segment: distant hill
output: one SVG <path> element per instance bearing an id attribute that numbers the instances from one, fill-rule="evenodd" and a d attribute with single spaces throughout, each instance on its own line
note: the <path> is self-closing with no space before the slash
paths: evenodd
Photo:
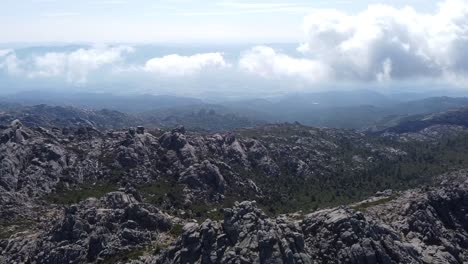
<path id="1" fill-rule="evenodd" d="M 45 104 L 55 106 L 72 106 L 81 108 L 106 109 L 116 110 L 122 112 L 135 113 L 171 107 L 177 107 L 198 104 L 202 104 L 201 100 L 193 98 L 175 96 L 163 95 L 117 95 L 106 93 L 91 93 L 41 92 L 34 91 L 30 92 L 23 92 L 3 97 L 3 101 L 11 103 L 17 103 L 30 106 L 32 105 Z"/>
<path id="2" fill-rule="evenodd" d="M 373 93 L 357 92 L 355 93 L 350 92 L 339 95 L 339 93 L 299 95 L 286 98 L 275 102 L 255 101 L 244 101 L 227 104 L 233 109 L 241 109 L 243 105 L 253 111 L 263 114 L 262 119 L 272 122 L 292 122 L 297 121 L 306 125 L 321 127 L 344 128 L 362 129 L 396 118 L 400 118 L 404 116 L 433 113 L 461 107 L 468 106 L 468 98 L 434 97 L 418 100 L 402 102 L 387 99 L 383 96 L 378 96 Z M 349 95 L 349 102 L 344 98 Z M 359 99 L 359 94 L 363 97 Z M 334 95 L 337 99 L 333 100 Z"/>
<path id="3" fill-rule="evenodd" d="M 196 105 L 156 110 L 142 113 L 137 116 L 143 119 L 147 124 L 165 127 L 173 127 L 177 125 L 183 125 L 188 128 L 201 130 L 214 131 L 230 130 L 238 128 L 253 127 L 266 123 L 266 122 L 258 119 L 250 118 L 245 114 L 238 113 L 226 107 L 210 104 L 199 104 L 201 105 Z M 255 116 L 255 114 L 251 114 L 251 116 Z"/>
<path id="4" fill-rule="evenodd" d="M 182 125 L 192 129 L 210 131 L 221 131 L 240 128 L 252 127 L 266 123 L 263 121 L 252 119 L 235 113 L 228 109 L 221 106 L 213 105 L 198 105 L 175 108 L 170 108 L 151 111 L 139 114 L 128 114 L 113 110 L 106 109 L 98 110 L 66 106 L 51 106 L 43 104 L 32 106 L 22 106 L 18 104 L 0 104 L 0 125 L 8 125 L 13 121 L 18 119 L 24 124 L 31 127 L 56 127 L 60 128 L 67 127 L 74 128 L 83 126 L 96 128 L 100 130 L 117 129 L 132 127 L 143 125 L 148 127 L 171 128 Z"/>
<path id="5" fill-rule="evenodd" d="M 187 97 L 163 95 L 117 95 L 102 93 L 32 92 L 24 92 L 6 96 L 0 99 L 0 103 L 15 108 L 15 104 L 30 106 L 45 104 L 52 106 L 69 106 L 96 111 L 100 109 L 107 109 L 138 117 L 145 120 L 148 126 L 159 126 L 168 127 L 181 124 L 189 128 L 209 130 L 229 129 L 254 126 L 265 123 L 298 122 L 305 125 L 320 127 L 362 129 L 373 127 L 378 130 L 383 127 L 398 123 L 399 119 L 414 115 L 427 114 L 446 111 L 452 109 L 468 106 L 468 98 L 462 97 L 433 97 L 409 101 L 405 101 L 400 97 L 391 96 L 368 90 L 355 90 L 353 91 L 334 91 L 311 93 L 291 94 L 269 99 L 254 98 L 225 101 L 220 100 L 204 101 L 200 99 Z"/>
<path id="6" fill-rule="evenodd" d="M 370 131 L 381 133 L 395 133 L 399 134 L 404 133 L 414 133 L 433 126 L 459 126 L 468 128 L 468 107 L 462 107 L 464 108 L 455 109 L 443 112 L 437 113 L 416 115 L 400 117 L 390 118 L 383 120 L 371 128 Z"/>
<path id="7" fill-rule="evenodd" d="M 143 123 L 143 121 L 133 116 L 116 111 L 106 109 L 100 110 L 93 110 L 70 107 L 39 105 L 34 106 L 23 106 L 9 107 L 5 108 L 0 105 L 0 124 L 8 125 L 17 118 L 24 124 L 33 127 L 41 126 L 42 127 L 71 127 L 90 126 L 101 130 L 108 129 L 113 129 L 133 126 L 139 123 Z"/>

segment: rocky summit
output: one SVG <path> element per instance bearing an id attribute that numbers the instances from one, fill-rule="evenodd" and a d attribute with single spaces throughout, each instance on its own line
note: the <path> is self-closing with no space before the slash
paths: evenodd
<path id="1" fill-rule="evenodd" d="M 468 175 L 467 136 L 464 129 L 447 133 L 442 130 L 440 136 L 425 140 L 419 138 L 360 132 L 353 130 L 308 127 L 300 124 L 277 124 L 215 133 L 199 132 L 180 126 L 170 129 L 156 129 L 137 126 L 123 129 L 116 126 L 97 126 L 93 123 L 70 123 L 64 118 L 61 126 L 51 126 L 46 122 L 26 124 L 9 116 L 9 123 L 0 128 L 0 263 L 241 263 L 468 263 Z"/>

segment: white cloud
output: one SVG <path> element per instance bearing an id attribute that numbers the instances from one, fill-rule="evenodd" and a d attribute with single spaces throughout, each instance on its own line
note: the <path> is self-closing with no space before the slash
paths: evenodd
<path id="1" fill-rule="evenodd" d="M 381 72 L 377 74 L 376 79 L 380 82 L 387 82 L 391 80 L 392 66 L 392 62 L 391 60 L 387 58 L 382 64 L 382 72 Z"/>
<path id="2" fill-rule="evenodd" d="M 0 58 L 5 57 L 5 56 L 14 52 L 12 49 L 0 49 Z"/>
<path id="3" fill-rule="evenodd" d="M 351 15 L 335 10 L 316 10 L 305 18 L 304 27 L 306 33 L 307 41 L 297 49 L 308 57 L 317 60 L 333 69 L 337 80 L 381 81 L 391 79 L 398 80 L 424 78 L 441 78 L 445 76 L 461 76 L 468 73 L 468 2 L 460 0 L 448 0 L 441 3 L 438 11 L 434 14 L 420 13 L 410 7 L 399 9 L 386 5 L 372 5 L 362 12 L 355 15 Z"/>
<path id="4" fill-rule="evenodd" d="M 8 74 L 13 75 L 18 75 L 22 72 L 20 67 L 20 63 L 13 49 L 4 49 L 0 51 L 0 68 L 1 70 L 5 70 Z"/>
<path id="5" fill-rule="evenodd" d="M 226 68 L 230 66 L 225 60 L 222 53 L 205 53 L 189 56 L 183 56 L 175 54 L 169 55 L 148 60 L 145 65 L 144 70 L 151 73 L 155 73 L 160 75 L 173 77 L 180 76 L 188 76 L 197 74 L 207 70 L 214 70 Z"/>
<path id="6" fill-rule="evenodd" d="M 289 84 L 292 79 L 298 87 L 312 87 L 309 83 L 358 83 L 374 85 L 374 82 L 392 83 L 396 82 L 431 81 L 449 82 L 462 86 L 468 86 L 468 12 L 468 0 L 444 0 L 435 13 L 423 13 L 410 7 L 398 8 L 387 5 L 371 5 L 361 12 L 352 14 L 335 10 L 316 9 L 304 19 L 304 42 L 300 44 L 295 55 L 265 46 L 254 47 L 241 54 L 239 61 L 228 61 L 223 53 L 218 52 L 197 54 L 189 56 L 177 54 L 163 55 L 131 65 L 125 63 L 126 55 L 134 50 L 129 47 L 95 47 L 66 52 L 49 52 L 38 55 L 15 54 L 13 50 L 0 50 L 0 69 L 12 75 L 26 76 L 32 78 L 62 78 L 68 82 L 81 84 L 94 79 L 91 73 L 99 71 L 99 81 L 108 80 L 116 81 L 124 79 L 129 83 L 142 83 L 146 81 L 152 86 L 155 79 L 168 87 L 187 87 L 192 86 L 198 89 L 207 89 L 205 83 L 222 83 L 224 89 L 237 89 L 242 86 L 259 88 L 259 84 L 266 84 L 271 87 L 269 80 L 284 80 Z M 290 9 L 309 10 L 304 6 L 279 2 L 273 3 L 230 1 L 216 4 L 226 9 L 212 13 L 220 17 L 229 13 L 261 12 Z M 235 30 L 226 30 L 222 26 L 215 29 L 222 34 L 237 34 Z M 128 1 L 122 0 L 103 0 L 99 3 L 122 3 Z M 133 61 L 140 61 L 144 55 L 142 51 Z M 206 15 L 213 11 L 208 10 L 197 15 Z M 203 76 L 194 81 L 192 76 Z M 173 83 L 184 83 L 178 86 Z M 231 67 L 232 63 L 238 67 Z"/>
<path id="7" fill-rule="evenodd" d="M 257 46 L 244 54 L 239 61 L 239 65 L 240 69 L 249 73 L 261 76 L 265 78 L 273 78 L 296 77 L 302 78 L 308 81 L 316 82 L 328 79 L 331 75 L 331 69 L 319 61 L 299 58 L 294 58 L 284 54 L 278 53 L 272 48 L 264 46 Z"/>
<path id="8" fill-rule="evenodd" d="M 78 84 L 87 82 L 88 75 L 93 71 L 97 70 L 104 66 L 114 64 L 122 61 L 125 54 L 133 52 L 133 48 L 126 46 L 120 46 L 116 47 L 98 47 L 86 49 L 81 49 L 71 52 L 51 52 L 41 55 L 33 57 L 31 68 L 28 73 L 28 76 L 32 78 L 37 77 L 64 77 L 69 83 L 78 83 Z"/>

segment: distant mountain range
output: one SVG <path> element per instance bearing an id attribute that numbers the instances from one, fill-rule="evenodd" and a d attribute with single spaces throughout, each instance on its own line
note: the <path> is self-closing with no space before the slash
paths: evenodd
<path id="1" fill-rule="evenodd" d="M 204 102 L 198 99 L 185 97 L 180 97 L 165 95 L 153 96 L 155 95 L 117 95 L 106 93 L 78 93 L 56 92 L 42 92 L 32 91 L 30 92 L 22 92 L 6 96 L 0 97 L 0 102 L 17 103 L 25 105 L 32 105 L 45 104 L 55 106 L 71 106 L 80 108 L 103 109 L 109 109 L 129 113 L 135 113 L 158 109 L 183 106 L 199 104 Z"/>
<path id="2" fill-rule="evenodd" d="M 19 106 L 13 107 L 0 105 L 0 124 L 7 125 L 16 119 L 18 119 L 26 125 L 33 127 L 75 127 L 88 126 L 103 130 L 106 129 L 110 129 L 133 126 L 138 123 L 143 123 L 137 119 L 137 118 L 117 111 L 109 110 L 90 110 L 71 107 L 42 105 L 30 106 Z"/>
<path id="3" fill-rule="evenodd" d="M 199 105 L 150 111 L 138 114 L 128 114 L 113 110 L 104 109 L 98 110 L 65 106 L 54 106 L 44 105 L 24 106 L 17 104 L 0 104 L 0 124 L 5 126 L 17 119 L 27 126 L 34 127 L 47 127 L 68 128 L 91 127 L 99 130 L 118 129 L 140 126 L 164 128 L 170 128 L 182 125 L 195 130 L 214 131 L 221 131 L 239 128 L 253 127 L 265 123 L 263 121 L 252 119 L 235 114 L 219 106 Z"/>
<path id="4" fill-rule="evenodd" d="M 18 110 L 19 105 L 32 108 L 21 108 L 25 114 L 43 113 L 40 107 L 36 112 L 35 105 L 44 104 L 60 107 L 67 107 L 66 112 L 70 113 L 70 106 L 76 108 L 73 117 L 95 122 L 97 127 L 101 126 L 105 128 L 119 127 L 140 124 L 152 127 L 171 127 L 181 124 L 189 128 L 214 131 L 248 127 L 269 123 L 299 122 L 305 125 L 320 127 L 362 129 L 372 128 L 376 130 L 395 124 L 404 119 L 414 115 L 425 115 L 468 106 L 468 97 L 432 97 L 414 100 L 404 100 L 402 96 L 391 96 L 367 90 L 356 91 L 336 91 L 289 95 L 267 100 L 257 98 L 225 101 L 219 100 L 212 102 L 190 97 L 142 95 L 121 95 L 82 93 L 77 94 L 67 93 L 39 93 L 35 92 L 10 95 L 0 98 L 1 108 L 5 110 Z M 70 119 L 68 115 L 46 118 Z M 106 123 L 105 119 L 111 117 L 117 120 Z M 78 109 L 88 109 L 83 113 L 77 113 Z M 101 109 L 110 109 L 103 113 Z M 104 121 L 105 125 L 97 125 Z M 34 118 L 35 122 L 40 119 Z"/>

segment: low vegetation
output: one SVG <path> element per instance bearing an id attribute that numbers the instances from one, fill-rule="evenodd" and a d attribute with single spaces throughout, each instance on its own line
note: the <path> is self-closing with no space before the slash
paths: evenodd
<path id="1" fill-rule="evenodd" d="M 403 190 L 427 184 L 431 184 L 433 177 L 446 172 L 466 168 L 468 164 L 468 134 L 461 134 L 457 137 L 443 138 L 436 142 L 398 142 L 391 139 L 379 137 L 369 137 L 368 140 L 374 144 L 384 146 L 392 146 L 396 149 L 400 149 L 406 153 L 397 159 L 391 160 L 383 158 L 376 159 L 368 166 L 361 170 L 350 171 L 345 164 L 332 164 L 337 167 L 336 173 L 319 175 L 308 178 L 296 177 L 286 164 L 281 164 L 281 175 L 273 178 L 258 170 L 245 170 L 241 167 L 237 168 L 243 176 L 252 179 L 262 190 L 266 190 L 263 199 L 258 200 L 261 207 L 271 215 L 301 211 L 309 212 L 322 208 L 354 203 L 365 199 L 379 191 L 387 189 Z M 278 139 L 282 140 L 286 137 L 293 141 L 294 136 L 303 133 L 299 128 L 283 127 L 274 132 L 274 136 L 255 130 L 247 130 L 243 132 L 243 136 L 260 138 L 267 143 L 271 137 L 271 143 L 278 144 Z M 340 149 L 335 155 L 342 160 L 350 160 L 353 156 L 372 157 L 371 153 L 355 147 L 342 141 Z M 326 168 L 318 168 L 319 171 L 326 171 Z"/>
<path id="2" fill-rule="evenodd" d="M 138 248 L 133 250 L 125 252 L 122 253 L 105 259 L 101 262 L 99 263 L 106 264 L 112 264 L 126 262 L 133 260 L 136 260 L 143 256 L 147 250 L 146 248 Z"/>
<path id="3" fill-rule="evenodd" d="M 180 236 L 183 232 L 183 225 L 179 224 L 174 224 L 171 229 L 169 233 L 175 237 L 176 237 Z"/>
<path id="4" fill-rule="evenodd" d="M 56 191 L 48 195 L 43 198 L 48 202 L 54 204 L 68 205 L 78 203 L 91 197 L 96 198 L 100 198 L 110 192 L 115 191 L 119 188 L 115 185 L 110 183 L 96 183 L 98 184 L 82 185 L 72 189 L 68 189 L 60 185 L 56 190 Z"/>
<path id="5" fill-rule="evenodd" d="M 396 196 L 391 196 L 389 197 L 384 197 L 380 199 L 373 201 L 360 203 L 354 206 L 351 207 L 354 209 L 360 211 L 365 211 L 369 208 L 380 205 L 385 204 L 397 198 Z"/>
<path id="6" fill-rule="evenodd" d="M 32 228 L 35 224 L 33 221 L 29 220 L 23 220 L 11 222 L 11 221 L 0 220 L 0 240 L 5 239 L 7 239 L 13 235 L 17 234 L 18 233 L 23 232 Z"/>

